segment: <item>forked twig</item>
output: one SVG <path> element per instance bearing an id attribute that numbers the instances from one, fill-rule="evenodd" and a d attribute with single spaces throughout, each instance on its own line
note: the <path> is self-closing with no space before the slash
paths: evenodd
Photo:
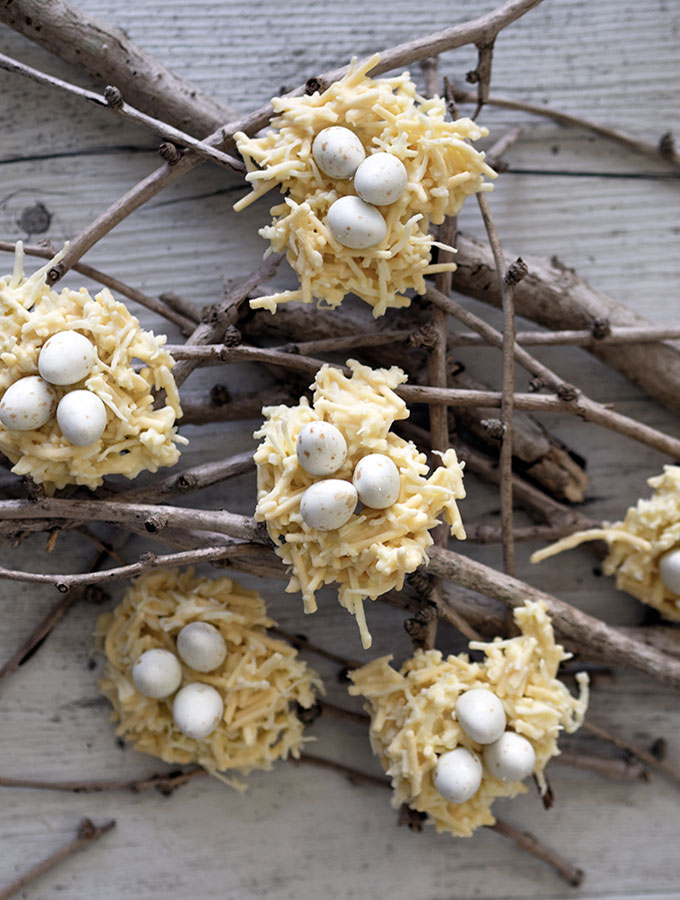
<path id="1" fill-rule="evenodd" d="M 90 819 L 84 818 L 79 824 L 77 836 L 62 847 L 29 869 L 22 875 L 0 890 L 0 900 L 8 900 L 52 869 L 75 854 L 86 848 L 112 830 L 116 823 L 112 820 L 96 827 Z"/>

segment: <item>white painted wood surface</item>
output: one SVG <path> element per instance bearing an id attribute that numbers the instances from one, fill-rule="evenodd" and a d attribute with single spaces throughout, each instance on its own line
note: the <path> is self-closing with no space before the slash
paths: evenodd
<path id="1" fill-rule="evenodd" d="M 665 782 L 613 782 L 560 766 L 549 770 L 557 805 L 545 813 L 534 793 L 496 806 L 499 816 L 534 831 L 588 872 L 582 889 L 568 889 L 548 870 L 491 832 L 463 840 L 398 829 L 385 791 L 351 787 L 336 775 L 280 764 L 273 773 L 253 776 L 244 796 L 208 780 L 191 784 L 167 800 L 155 794 L 81 796 L 5 790 L 0 792 L 0 885 L 69 838 L 81 815 L 119 822 L 112 835 L 23 893 L 32 900 L 56 896 L 71 900 L 230 898 L 441 900 L 445 898 L 668 898 L 680 896 L 680 870 L 676 850 L 680 795 Z M 509 154 L 513 171 L 500 179 L 491 201 L 503 241 L 517 253 L 557 254 L 598 287 L 659 323 L 678 320 L 678 182 L 665 168 L 577 132 L 491 108 L 482 117 L 498 137 L 510 121 L 526 126 L 522 141 Z M 243 111 L 260 104 L 280 88 L 359 55 L 474 15 L 491 3 L 433 1 L 427 4 L 365 4 L 358 0 L 275 3 L 82 0 L 84 9 L 121 27 L 175 70 Z M 492 88 L 497 92 L 553 105 L 654 139 L 679 124 L 678 6 L 667 2 L 548 0 L 498 39 Z M 130 185 L 156 166 L 153 137 L 112 117 L 0 72 L 0 238 L 67 239 Z M 90 669 L 91 633 L 98 610 L 83 605 L 71 612 L 36 656 L 0 689 L 0 772 L 6 775 L 64 778 L 129 777 L 163 770 L 154 760 L 118 746 L 95 684 L 102 664 Z M 248 273 L 264 249 L 255 229 L 266 219 L 265 202 L 237 218 L 229 208 L 242 189 L 230 175 L 205 165 L 124 222 L 86 258 L 151 294 L 173 289 L 201 305 L 218 297 L 223 277 Z M 588 459 L 591 484 L 587 510 L 593 517 L 614 518 L 647 489 L 644 481 L 666 462 L 659 454 L 588 425 L 551 418 L 550 426 Z M 678 695 L 634 674 L 619 674 L 594 690 L 591 719 L 645 745 L 660 734 L 669 738 L 669 759 L 680 764 Z M 519 546 L 519 575 L 616 624 L 640 622 L 642 607 L 593 574 L 593 559 L 586 549 L 534 570 L 526 565 L 530 546 Z M 678 434 L 677 421 L 583 352 L 573 348 L 539 353 L 565 375 L 623 411 Z M 282 593 L 280 584 L 242 579 L 262 590 L 281 625 L 354 656 L 362 654 L 354 623 L 327 591 L 318 614 L 303 620 L 299 599 Z M 0 661 L 6 658 L 57 596 L 53 589 L 0 584 Z M 311 727 L 316 752 L 377 773 L 362 727 L 331 720 Z M 252 447 L 250 425 L 184 429 L 191 440 L 183 465 Z M 404 657 L 410 649 L 398 613 L 373 603 L 367 610 L 376 652 Z M 11 32 L 1 29 L 1 49 L 27 62 L 87 85 L 87 79 Z M 469 478 L 465 521 L 497 521 L 496 493 Z M 254 482 L 249 477 L 197 500 L 252 511 Z M 92 553 L 77 538 L 65 536 L 45 570 L 77 570 Z M 192 376 L 192 386 L 225 379 L 236 392 L 266 381 L 254 370 L 238 367 Z M 29 568 L 44 541 L 35 537 L 16 549 L 2 548 L 2 563 Z M 446 55 L 441 69 L 459 81 L 474 64 L 474 52 L 467 48 Z M 21 223 L 35 203 L 43 204 L 52 218 L 47 232 L 28 236 Z M 322 665 L 331 701 L 352 705 L 332 666 Z M 498 356 L 474 353 L 476 370 L 493 380 L 499 370 Z M 499 565 L 499 548 L 469 546 L 471 556 Z M 474 202 L 461 216 L 464 228 L 482 234 Z M 565 740 L 563 747 L 600 750 L 586 735 Z M 441 649 L 457 647 L 449 631 L 440 630 Z M 136 309 L 144 325 L 167 329 L 152 316 Z"/>

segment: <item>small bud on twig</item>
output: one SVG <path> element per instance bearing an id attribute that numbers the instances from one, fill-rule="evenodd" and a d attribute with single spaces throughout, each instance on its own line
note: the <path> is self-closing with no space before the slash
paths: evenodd
<path id="1" fill-rule="evenodd" d="M 525 278 L 529 271 L 526 263 L 520 256 L 509 266 L 504 279 L 506 284 L 510 286 L 515 285 Z"/>
<path id="2" fill-rule="evenodd" d="M 109 85 L 105 87 L 104 93 L 104 97 L 108 105 L 113 109 L 120 109 L 123 105 L 123 98 L 120 90 L 114 86 Z"/>

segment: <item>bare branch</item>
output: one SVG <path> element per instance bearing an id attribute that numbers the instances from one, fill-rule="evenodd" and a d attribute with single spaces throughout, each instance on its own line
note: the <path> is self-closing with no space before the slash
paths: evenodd
<path id="1" fill-rule="evenodd" d="M 142 112 L 124 101 L 120 90 L 116 87 L 108 86 L 103 96 L 42 72 L 0 53 L 0 68 L 27 78 L 39 84 L 51 87 L 90 103 L 110 110 L 120 117 L 145 127 L 166 140 L 191 149 L 200 157 L 241 174 L 245 174 L 245 166 L 242 161 L 211 146 L 160 120 Z"/>
<path id="2" fill-rule="evenodd" d="M 196 323 L 184 315 L 178 313 L 169 306 L 160 301 L 146 295 L 116 278 L 83 263 L 78 263 L 72 268 L 86 277 L 107 287 L 111 290 L 134 301 L 179 326 L 183 333 L 190 334 Z M 54 255 L 54 251 L 50 247 L 32 246 L 23 245 L 24 254 L 50 260 Z M 14 253 L 16 249 L 16 242 L 0 241 L 0 251 Z"/>
<path id="3" fill-rule="evenodd" d="M 553 868 L 561 878 L 573 887 L 577 887 L 583 882 L 584 872 L 575 866 L 555 851 L 543 844 L 531 833 L 517 828 L 506 821 L 497 818 L 495 824 L 491 826 L 485 826 L 499 834 L 511 839 L 522 849 Z"/>
<path id="4" fill-rule="evenodd" d="M 632 151 L 646 156 L 656 161 L 665 161 L 674 167 L 680 169 L 680 155 L 672 149 L 668 152 L 660 144 L 655 145 L 637 138 L 620 130 L 607 127 L 578 116 L 556 110 L 549 107 L 503 97 L 487 95 L 485 102 L 493 106 L 525 112 L 550 119 L 562 125 L 583 129 L 620 144 Z M 453 91 L 456 103 L 478 103 L 478 98 L 474 93 L 462 90 L 454 86 Z"/>
<path id="5" fill-rule="evenodd" d="M 71 841 L 31 868 L 0 891 L 0 900 L 8 900 L 58 865 L 81 850 L 85 849 L 107 833 L 115 826 L 115 821 L 110 821 L 100 826 L 95 826 L 90 819 L 82 819 L 79 825 L 77 836 Z"/>
<path id="6" fill-rule="evenodd" d="M 0 20 L 69 63 L 86 72 L 101 83 L 116 83 L 133 104 L 145 112 L 163 119 L 181 129 L 207 134 L 234 116 L 234 111 L 225 104 L 219 103 L 200 89 L 178 77 L 132 41 L 123 30 L 109 27 L 100 21 L 88 17 L 87 13 L 61 0 L 15 0 L 0 5 Z"/>

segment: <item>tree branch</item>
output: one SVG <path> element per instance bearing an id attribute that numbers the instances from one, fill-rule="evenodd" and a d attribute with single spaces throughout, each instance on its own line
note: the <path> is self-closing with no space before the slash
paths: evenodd
<path id="1" fill-rule="evenodd" d="M 103 285 L 111 290 L 136 302 L 178 326 L 183 333 L 189 334 L 195 326 L 195 322 L 184 315 L 177 312 L 161 301 L 146 295 L 116 278 L 83 263 L 78 263 L 71 268 L 86 277 Z M 27 255 L 50 260 L 54 255 L 54 250 L 50 247 L 31 246 L 23 245 L 23 251 Z M 16 242 L 0 241 L 0 251 L 15 253 L 16 249 Z"/>
<path id="2" fill-rule="evenodd" d="M 0 900 L 8 900 L 52 869 L 81 850 L 85 849 L 107 833 L 115 826 L 115 821 L 110 821 L 100 826 L 95 826 L 90 819 L 82 819 L 79 825 L 77 836 L 65 845 L 37 864 L 33 866 L 22 875 L 0 890 Z"/>
<path id="3" fill-rule="evenodd" d="M 245 174 L 246 170 L 242 161 L 211 146 L 160 120 L 142 112 L 124 101 L 121 92 L 118 87 L 108 85 L 103 96 L 42 72 L 0 53 L 0 68 L 27 78 L 39 84 L 55 88 L 65 93 L 100 107 L 108 109 L 118 116 L 148 129 L 165 140 L 193 150 L 198 156 L 240 174 Z"/>
<path id="4" fill-rule="evenodd" d="M 665 161 L 675 168 L 680 169 L 680 156 L 676 151 L 665 149 L 661 143 L 655 145 L 637 138 L 622 131 L 598 124 L 579 116 L 575 116 L 549 107 L 503 97 L 486 95 L 485 103 L 497 107 L 526 112 L 532 115 L 548 118 L 562 125 L 583 129 L 620 144 L 628 149 L 657 161 Z M 478 97 L 473 93 L 453 86 L 454 97 L 457 103 L 478 103 Z"/>
<path id="5" fill-rule="evenodd" d="M 101 83 L 116 83 L 133 104 L 145 112 L 163 119 L 181 129 L 207 134 L 234 116 L 234 111 L 225 104 L 219 103 L 200 89 L 177 76 L 131 40 L 123 30 L 108 26 L 88 16 L 84 11 L 61 0 L 14 0 L 0 5 L 0 20 L 62 59 L 87 73 Z"/>

